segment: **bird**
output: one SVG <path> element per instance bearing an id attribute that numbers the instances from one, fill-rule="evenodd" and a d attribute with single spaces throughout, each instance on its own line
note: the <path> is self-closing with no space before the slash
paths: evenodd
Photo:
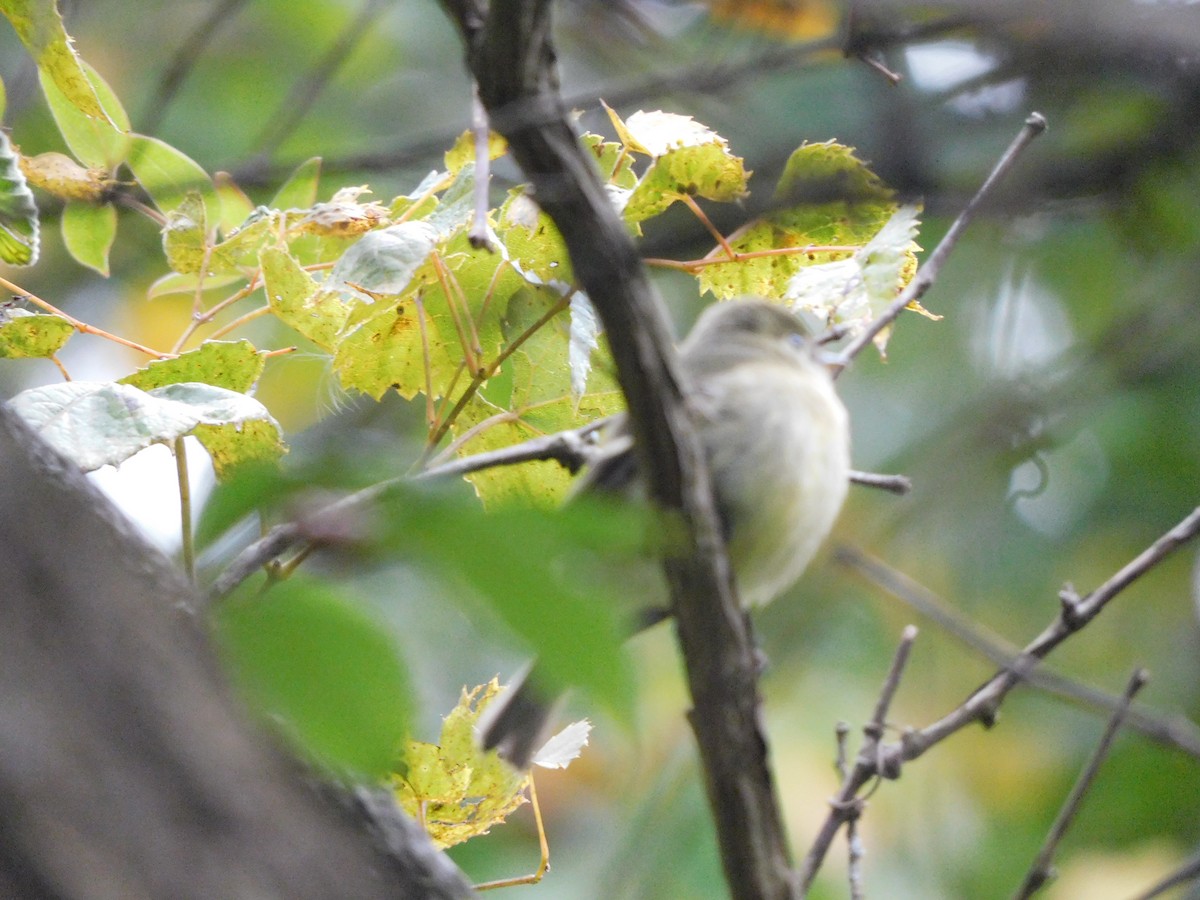
<path id="1" fill-rule="evenodd" d="M 745 607 L 760 607 L 796 583 L 832 528 L 847 494 L 850 471 L 850 433 L 848 412 L 835 391 L 832 376 L 805 324 L 789 310 L 760 298 L 716 302 L 705 309 L 678 350 L 683 387 L 711 479 L 716 510 L 739 598 Z M 526 769 L 548 734 L 551 707 L 528 668 L 485 709 L 477 725 L 484 750 L 496 749 L 516 769 Z M 609 494 L 644 503 L 647 495 L 627 417 L 620 413 L 601 431 L 600 446 L 567 498 L 585 494 Z"/>

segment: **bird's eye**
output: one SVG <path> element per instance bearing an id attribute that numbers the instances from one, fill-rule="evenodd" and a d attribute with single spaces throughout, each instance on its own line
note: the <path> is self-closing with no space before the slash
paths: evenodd
<path id="1" fill-rule="evenodd" d="M 787 342 L 794 348 L 798 350 L 804 350 L 808 345 L 808 338 L 803 334 L 796 332 L 792 332 L 787 335 Z"/>

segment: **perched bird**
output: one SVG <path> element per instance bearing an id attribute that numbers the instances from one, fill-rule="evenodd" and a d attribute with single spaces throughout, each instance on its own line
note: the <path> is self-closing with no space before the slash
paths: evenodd
<path id="1" fill-rule="evenodd" d="M 849 434 L 847 413 L 804 325 L 787 310 L 759 299 L 716 303 L 703 313 L 680 348 L 680 364 L 697 431 L 710 471 L 716 505 L 740 601 L 749 606 L 767 603 L 791 586 L 801 575 L 833 525 L 844 500 L 849 482 Z M 485 711 L 479 724 L 484 749 L 496 749 L 517 768 L 525 768 L 546 736 L 549 712 L 533 680 L 523 676 Z M 621 415 L 606 428 L 598 455 L 581 477 L 574 492 L 616 492 L 635 499 L 646 497 L 627 421 Z"/>

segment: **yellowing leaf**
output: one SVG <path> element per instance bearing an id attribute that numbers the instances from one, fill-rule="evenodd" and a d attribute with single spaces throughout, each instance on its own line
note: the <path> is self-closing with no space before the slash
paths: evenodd
<path id="1" fill-rule="evenodd" d="M 636 223 L 658 214 L 685 196 L 694 196 L 724 202 L 737 200 L 746 195 L 748 174 L 742 159 L 731 154 L 723 140 L 673 149 L 654 160 L 625 203 L 623 214 L 627 222 Z"/>
<path id="2" fill-rule="evenodd" d="M 475 162 L 475 144 L 474 133 L 469 130 L 463 132 L 456 141 L 453 147 L 445 153 L 444 158 L 445 165 L 450 174 L 455 175 L 466 165 Z M 508 147 L 506 140 L 498 133 L 489 131 L 487 149 L 489 160 L 494 160 L 507 153 Z"/>
<path id="3" fill-rule="evenodd" d="M 184 153 L 156 138 L 140 135 L 132 135 L 127 164 L 139 183 L 162 212 L 167 213 L 179 207 L 190 192 L 198 192 L 204 204 L 206 221 L 215 222 L 220 220 L 220 204 L 213 183 L 202 167 Z"/>
<path id="4" fill-rule="evenodd" d="M 189 191 L 178 206 L 167 214 L 162 234 L 164 252 L 170 269 L 182 274 L 200 273 L 204 265 L 206 253 L 206 232 L 205 210 L 200 194 L 194 191 Z"/>
<path id="5" fill-rule="evenodd" d="M 904 205 L 869 242 L 849 258 L 802 268 L 789 280 L 785 297 L 793 308 L 807 311 L 823 319 L 831 325 L 847 325 L 851 335 L 856 334 L 877 317 L 911 280 L 916 270 L 917 205 Z M 876 344 L 881 352 L 886 348 L 887 332 L 876 337 Z"/>
<path id="6" fill-rule="evenodd" d="M 659 111 L 638 111 L 624 120 L 611 108 L 603 104 L 619 136 L 629 150 L 653 157 L 659 157 L 674 149 L 699 146 L 712 143 L 726 144 L 725 140 L 718 134 L 689 116 Z"/>
<path id="7" fill-rule="evenodd" d="M 119 381 L 146 391 L 170 384 L 185 382 L 201 382 L 241 393 L 249 391 L 261 374 L 265 360 L 248 340 L 234 341 L 208 341 L 199 347 L 174 358 L 153 361 L 145 367 Z"/>
<path id="8" fill-rule="evenodd" d="M 462 691 L 459 703 L 444 720 L 439 745 L 409 740 L 398 770 L 391 779 L 395 796 L 402 807 L 422 825 L 438 848 L 447 848 L 487 832 L 526 802 L 525 791 L 529 775 L 514 770 L 493 752 L 485 754 L 478 748 L 474 728 L 480 713 L 502 691 L 494 678 L 489 684 Z"/>
<path id="9" fill-rule="evenodd" d="M 60 316 L 47 314 L 35 314 L 20 309 L 0 310 L 0 358 L 47 358 L 54 355 L 75 332 L 75 328 L 65 319 Z"/>
<path id="10" fill-rule="evenodd" d="M 81 108 L 75 98 L 64 93 L 58 80 L 44 69 L 39 70 L 40 82 L 50 110 L 68 148 L 86 167 L 98 169 L 109 175 L 126 157 L 131 143 L 129 118 L 112 88 L 89 64 L 80 61 L 81 69 L 104 114 L 94 115 Z"/>
<path id="11" fill-rule="evenodd" d="M 749 256 L 736 262 L 709 264 L 699 274 L 700 287 L 723 299 L 749 294 L 783 300 L 791 279 L 804 267 L 847 259 L 873 238 L 898 210 L 892 191 L 853 154 L 853 149 L 832 142 L 803 145 L 792 154 L 775 193 L 781 209 L 744 227 L 729 243 L 734 252 Z"/>
<path id="12" fill-rule="evenodd" d="M 268 304 L 279 319 L 322 348 L 333 349 L 338 334 L 346 324 L 350 307 L 338 294 L 324 290 L 284 249 L 266 248 L 260 253 L 260 262 Z"/>
<path id="13" fill-rule="evenodd" d="M 66 155 L 55 152 L 46 152 L 33 157 L 23 157 L 20 162 L 22 171 L 31 184 L 62 199 L 95 202 L 100 200 L 112 182 L 103 169 L 86 169 Z"/>
<path id="14" fill-rule="evenodd" d="M 53 0 L 0 0 L 0 10 L 8 19 L 22 42 L 34 58 L 41 73 L 45 73 L 72 104 L 87 116 L 105 120 L 106 114 L 73 49 L 70 37 L 66 32 L 56 4 Z"/>
<path id="15" fill-rule="evenodd" d="M 708 0 L 708 6 L 713 19 L 744 29 L 759 31 L 772 38 L 797 41 L 809 40 L 832 35 L 838 27 L 839 19 L 837 8 L 828 0 Z"/>

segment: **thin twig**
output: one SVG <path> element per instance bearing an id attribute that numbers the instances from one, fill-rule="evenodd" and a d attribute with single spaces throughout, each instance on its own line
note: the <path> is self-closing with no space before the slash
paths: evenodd
<path id="1" fill-rule="evenodd" d="M 1168 891 L 1183 884 L 1200 879 L 1200 854 L 1196 854 L 1175 870 L 1162 879 L 1146 891 L 1136 896 L 1133 900 L 1151 900 L 1164 895 Z M 1190 896 L 1195 897 L 1194 891 Z"/>
<path id="2" fill-rule="evenodd" d="M 861 814 L 865 799 L 858 797 L 859 789 L 871 778 L 882 776 L 892 778 L 898 777 L 900 769 L 885 769 L 880 764 L 881 741 L 885 732 L 887 715 L 897 690 L 918 632 L 915 626 L 910 625 L 905 628 L 880 692 L 871 720 L 863 729 L 865 738 L 853 769 L 844 774 L 842 786 L 838 793 L 830 802 L 832 813 L 827 819 L 821 832 L 803 861 L 798 874 L 800 896 L 804 898 L 811 887 L 824 856 L 842 824 L 856 820 Z"/>
<path id="3" fill-rule="evenodd" d="M 861 333 L 842 351 L 839 370 L 847 365 L 885 328 L 910 304 L 920 300 L 937 278 L 944 263 L 981 206 L 996 185 L 1012 167 L 1029 143 L 1046 130 L 1046 119 L 1036 111 L 1027 118 L 1022 128 L 974 196 L 958 216 L 930 256 L 923 262 L 914 278 L 900 295 Z"/>
<path id="4" fill-rule="evenodd" d="M 1016 900 L 1025 900 L 1038 891 L 1053 874 L 1053 858 L 1059 844 L 1072 823 L 1085 795 L 1094 781 L 1101 765 L 1107 756 L 1133 699 L 1148 681 L 1148 673 L 1139 667 L 1132 675 L 1122 696 L 1122 703 L 1110 719 L 1098 745 L 1085 766 L 1059 812 L 1042 847 L 1030 868 L 1022 884 L 1014 896 Z"/>
<path id="5" fill-rule="evenodd" d="M 911 480 L 906 476 L 894 474 L 884 474 L 854 470 L 850 471 L 850 481 L 860 485 L 884 490 L 897 495 L 904 495 L 910 493 L 913 486 Z"/>
<path id="6" fill-rule="evenodd" d="M 897 745 L 880 746 L 877 761 L 864 766 L 862 757 L 839 796 L 843 803 L 833 806 L 805 860 L 805 872 L 811 878 L 819 868 L 835 835 L 847 816 L 845 804 L 854 799 L 861 788 L 880 773 L 897 772 L 902 764 L 914 760 L 941 741 L 972 723 L 993 724 L 998 709 L 1009 692 L 1028 675 L 1030 670 L 1056 647 L 1091 621 L 1114 597 L 1180 546 L 1200 534 L 1200 508 L 1197 508 L 1102 585 L 1082 599 L 1072 591 L 1064 591 L 1059 616 L 1013 660 L 945 716 L 923 729 L 906 731 Z"/>
<path id="7" fill-rule="evenodd" d="M 851 900 L 863 900 L 862 860 L 864 855 L 861 840 L 858 833 L 858 817 L 853 817 L 846 824 L 848 860 L 848 878 Z M 837 753 L 836 768 L 843 781 L 849 778 L 850 771 L 847 748 L 847 741 L 850 731 L 848 723 L 840 721 L 836 725 Z"/>
<path id="8" fill-rule="evenodd" d="M 833 554 L 837 561 L 850 567 L 874 585 L 931 620 L 948 634 L 997 666 L 1012 667 L 1021 652 L 1019 647 L 989 631 L 955 609 L 927 588 L 889 565 L 855 547 L 841 546 Z M 1171 716 L 1136 706 L 1127 711 L 1125 725 L 1156 741 L 1180 750 L 1200 759 L 1200 726 L 1183 715 Z M 1026 671 L 1025 680 L 1031 686 L 1084 708 L 1110 715 L 1122 705 L 1121 697 L 1060 674 L 1044 664 Z"/>
<path id="9" fill-rule="evenodd" d="M 88 324 L 72 316 L 48 302 L 0 276 L 0 287 L 18 297 L 52 314 L 62 318 L 78 331 L 104 338 L 157 359 L 171 358 L 177 354 L 161 352 Z"/>
<path id="10" fill-rule="evenodd" d="M 195 561 L 193 535 L 191 495 L 185 441 L 185 437 L 177 437 L 173 444 L 180 502 L 181 536 L 181 550 L 184 572 L 189 581 L 195 581 Z"/>
<path id="11" fill-rule="evenodd" d="M 490 154 L 489 150 L 490 132 L 487 113 L 479 97 L 477 85 L 473 82 L 472 89 L 472 132 L 475 152 L 474 213 L 468 236 L 469 243 L 477 249 L 494 250 L 489 234 L 488 224 L 490 169 Z"/>

